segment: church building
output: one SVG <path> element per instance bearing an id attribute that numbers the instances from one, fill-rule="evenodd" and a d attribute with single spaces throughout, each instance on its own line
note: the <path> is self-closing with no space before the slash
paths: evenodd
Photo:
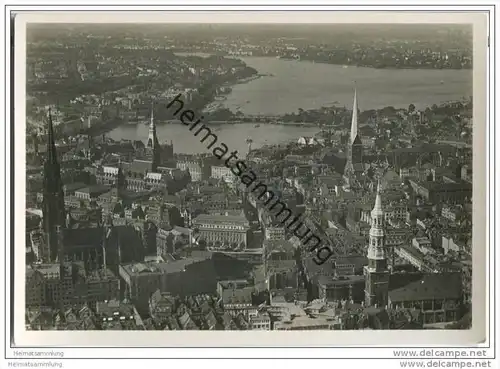
<path id="1" fill-rule="evenodd" d="M 391 270 L 388 265 L 388 256 L 385 243 L 386 238 L 381 186 L 378 182 L 375 205 L 371 213 L 371 228 L 369 234 L 369 243 L 367 252 L 368 264 L 364 267 L 365 285 L 365 306 L 396 309 L 401 308 L 409 308 L 418 309 L 423 315 L 424 324 L 451 322 L 460 319 L 463 312 L 463 305 L 462 278 L 461 273 L 452 272 L 438 273 L 406 272 L 402 273 Z"/>

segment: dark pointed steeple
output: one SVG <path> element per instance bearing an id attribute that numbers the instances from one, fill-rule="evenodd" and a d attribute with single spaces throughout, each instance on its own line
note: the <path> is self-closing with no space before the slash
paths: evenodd
<path id="1" fill-rule="evenodd" d="M 103 260 L 102 261 L 102 267 L 105 273 L 105 277 L 107 280 L 107 252 L 109 248 L 109 241 L 112 235 L 113 231 L 113 219 L 112 217 L 109 213 L 104 223 L 103 229 L 104 231 L 104 237 L 102 245 Z"/>
<path id="2" fill-rule="evenodd" d="M 357 95 L 357 91 L 355 87 L 354 92 L 353 108 L 352 115 L 351 129 L 350 136 L 350 144 L 354 144 L 355 141 L 358 136 L 358 114 Z"/>
<path id="3" fill-rule="evenodd" d="M 151 171 L 156 172 L 158 165 L 159 167 L 160 155 L 160 145 L 157 136 L 156 129 L 156 125 L 154 119 L 154 103 L 152 103 L 151 108 L 151 113 L 149 130 L 147 143 L 146 148 L 147 155 L 152 162 Z"/>
<path id="4" fill-rule="evenodd" d="M 58 227 L 65 227 L 66 221 L 64 202 L 64 194 L 54 137 L 54 132 L 51 112 L 49 109 L 48 118 L 47 141 L 47 147 L 46 156 L 44 164 L 43 197 L 43 224 L 44 232 L 48 249 L 48 254 L 47 261 L 54 262 L 63 257 L 63 246 L 58 238 L 57 233 Z"/>
<path id="5" fill-rule="evenodd" d="M 360 136 L 358 130 L 358 106 L 357 91 L 355 87 L 354 93 L 353 110 L 352 115 L 351 130 L 346 149 L 347 155 L 347 161 L 344 173 L 347 177 L 351 177 L 356 173 L 355 165 L 363 162 L 363 148 Z"/>
<path id="6" fill-rule="evenodd" d="M 51 112 L 51 109 L 49 109 L 48 114 L 48 118 L 47 139 L 47 153 L 46 162 L 55 163 L 57 164 L 57 155 L 55 143 L 53 124 Z"/>
<path id="7" fill-rule="evenodd" d="M 357 92 L 356 87 L 354 91 L 354 96 L 352 117 L 350 139 L 350 146 L 349 151 L 350 161 L 352 165 L 357 164 L 362 162 L 362 143 L 359 135 L 358 128 L 358 105 Z"/>

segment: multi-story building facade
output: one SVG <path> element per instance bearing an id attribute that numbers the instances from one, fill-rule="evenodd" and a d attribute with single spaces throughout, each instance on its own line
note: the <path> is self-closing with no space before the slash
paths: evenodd
<path id="1" fill-rule="evenodd" d="M 132 301 L 140 313 L 149 313 L 149 304 L 151 295 L 158 290 L 162 292 L 169 292 L 174 295 L 188 296 L 192 294 L 204 293 L 208 293 L 214 289 L 213 281 L 209 279 L 203 274 L 206 270 L 204 263 L 211 263 L 209 255 L 203 255 L 199 257 L 194 257 L 167 262 L 145 262 L 128 264 L 124 264 L 119 267 L 119 274 L 124 283 L 125 296 Z"/>
<path id="2" fill-rule="evenodd" d="M 271 329 L 271 319 L 270 315 L 266 312 L 265 313 L 259 314 L 255 316 L 250 317 L 250 323 L 249 321 L 250 329 L 253 330 L 257 330 L 270 331 Z"/>
<path id="3" fill-rule="evenodd" d="M 465 212 L 463 208 L 463 207 L 456 205 L 457 206 L 444 205 L 441 212 L 442 216 L 450 221 L 455 223 L 455 222 L 459 221 L 462 217 L 464 217 Z"/>
<path id="4" fill-rule="evenodd" d="M 265 228 L 265 236 L 266 240 L 285 240 L 285 228 L 283 227 L 276 227 L 270 226 Z"/>
<path id="5" fill-rule="evenodd" d="M 212 166 L 211 169 L 211 177 L 216 179 L 231 180 L 236 176 L 232 173 L 231 168 L 229 168 L 225 166 Z"/>
<path id="6" fill-rule="evenodd" d="M 119 298 L 119 280 L 108 268 L 86 271 L 83 263 L 64 263 L 61 274 L 61 269 L 59 264 L 36 264 L 32 266 L 28 266 L 26 270 L 26 292 L 27 294 L 26 305 L 34 307 L 39 306 L 59 307 L 62 306 L 81 306 L 85 303 L 93 307 L 97 302 L 115 298 Z"/>
<path id="7" fill-rule="evenodd" d="M 183 160 L 178 160 L 176 164 L 177 168 L 178 168 L 184 171 L 188 171 L 190 174 L 192 182 L 197 182 L 202 181 L 209 178 L 211 173 L 210 166 L 205 164 L 202 159 L 196 160 L 190 160 L 187 159 Z"/>
<path id="8" fill-rule="evenodd" d="M 101 195 L 102 195 L 110 191 L 110 187 L 102 185 L 97 185 L 93 186 L 85 187 L 79 189 L 75 191 L 75 198 L 83 202 L 88 205 L 92 201 L 98 202 Z"/>
<path id="9" fill-rule="evenodd" d="M 161 293 L 159 289 L 151 295 L 149 302 L 149 315 L 153 318 L 155 322 L 159 322 L 166 321 L 174 313 L 175 301 L 174 297 L 168 293 Z"/>
<path id="10" fill-rule="evenodd" d="M 363 301 L 364 293 L 363 294 L 364 280 L 364 276 L 356 275 L 350 275 L 348 276 L 339 276 L 334 278 L 330 278 L 323 276 L 320 277 L 318 281 L 318 296 L 320 300 L 331 302 L 337 302 L 345 300 L 349 301 L 353 301 L 357 303 Z"/>
<path id="11" fill-rule="evenodd" d="M 244 215 L 234 215 L 230 216 L 220 215 L 213 215 L 201 214 L 192 221 L 193 227 L 198 231 L 198 240 L 204 240 L 210 248 L 214 248 L 214 249 L 226 247 L 245 249 L 248 243 L 248 232 L 250 229 L 249 223 Z"/>
<path id="12" fill-rule="evenodd" d="M 175 252 L 175 248 L 174 241 L 175 237 L 172 233 L 170 229 L 166 229 L 161 226 L 157 229 L 156 238 L 156 242 L 157 256 L 164 256 Z"/>
<path id="13" fill-rule="evenodd" d="M 131 330 L 144 330 L 143 322 L 133 304 L 122 302 L 113 298 L 112 300 L 102 301 L 97 303 L 95 308 L 96 314 L 96 320 L 101 330 L 122 330 L 126 329 Z"/>
<path id="14" fill-rule="evenodd" d="M 103 185 L 110 186 L 114 186 L 116 185 L 119 178 L 120 173 L 120 169 L 118 167 L 106 166 L 102 166 L 96 170 L 96 182 Z"/>
<path id="15" fill-rule="evenodd" d="M 254 285 L 246 280 L 231 280 L 227 281 L 221 281 L 217 283 L 217 294 L 221 300 L 225 312 L 234 317 L 241 314 L 247 318 L 254 316 L 257 316 L 257 306 L 254 306 L 252 302 L 252 296 L 254 289 Z"/>
<path id="16" fill-rule="evenodd" d="M 447 203 L 452 204 L 462 204 L 467 200 L 472 200 L 472 184 L 467 182 L 457 183 L 447 183 L 430 181 L 426 182 L 419 182 L 411 180 L 409 181 L 414 191 L 424 199 L 433 204 Z"/>

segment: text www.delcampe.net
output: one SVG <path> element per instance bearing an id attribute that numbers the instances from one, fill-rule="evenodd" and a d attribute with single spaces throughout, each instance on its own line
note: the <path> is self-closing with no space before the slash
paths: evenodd
<path id="1" fill-rule="evenodd" d="M 476 360 L 462 359 L 460 360 L 404 360 L 399 363 L 402 368 L 491 368 L 491 360 Z"/>
<path id="2" fill-rule="evenodd" d="M 422 350 L 397 350 L 393 352 L 395 357 L 406 358 L 413 358 L 413 360 L 402 360 L 399 365 L 404 368 L 487 368 L 491 367 L 491 360 L 485 360 L 487 357 L 487 351 L 483 349 L 481 350 L 465 350 L 453 349 L 445 350 L 426 349 Z M 431 359 L 425 359 L 426 357 Z"/>

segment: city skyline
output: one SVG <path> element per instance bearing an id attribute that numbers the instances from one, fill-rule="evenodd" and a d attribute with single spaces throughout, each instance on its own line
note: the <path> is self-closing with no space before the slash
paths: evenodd
<path id="1" fill-rule="evenodd" d="M 472 77 L 472 26 L 382 25 L 358 29 L 359 24 L 292 28 L 288 25 L 137 25 L 125 31 L 117 24 L 88 29 L 88 25 L 27 27 L 26 80 L 26 331 L 62 330 L 101 331 L 117 330 L 268 331 L 471 330 L 472 314 L 472 228 L 473 194 L 472 143 L 474 139 Z M 344 79 L 325 97 L 326 84 L 313 93 L 318 76 L 302 89 L 294 78 L 301 69 L 304 76 L 326 72 Z M 307 236 L 319 238 L 330 254 L 317 263 L 305 240 Z M 230 152 L 240 165 L 240 175 L 219 159 Z M 293 218 L 309 231 L 302 235 L 284 223 Z M 273 199 L 284 206 L 274 217 L 266 207 Z M 377 95 L 377 85 L 386 85 L 393 94 Z M 221 157 L 211 150 L 224 144 L 226 151 Z M 188 124 L 203 120 L 202 128 L 184 127 Z M 261 67 L 272 63 L 275 73 Z M 279 218 L 285 208 L 290 216 Z M 173 110 L 173 102 L 183 102 Z"/>

